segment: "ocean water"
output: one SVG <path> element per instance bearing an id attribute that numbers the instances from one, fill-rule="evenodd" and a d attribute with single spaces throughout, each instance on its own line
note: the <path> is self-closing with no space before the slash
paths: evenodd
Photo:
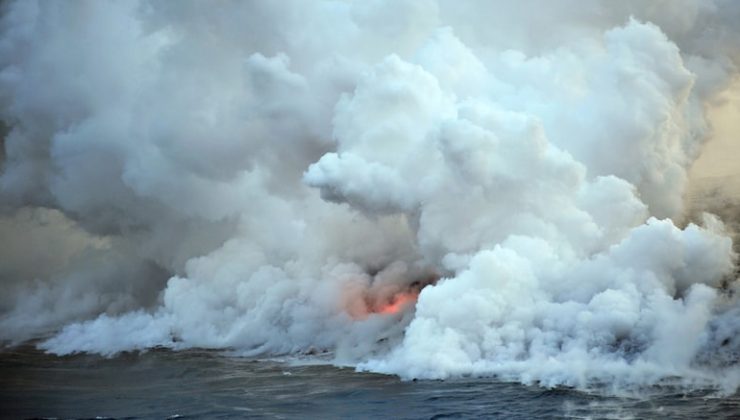
<path id="1" fill-rule="evenodd" d="M 740 395 L 720 396 L 709 390 L 690 391 L 671 388 L 653 388 L 626 396 L 608 396 L 598 391 L 586 392 L 562 388 L 550 389 L 500 381 L 493 378 L 471 378 L 442 381 L 402 381 L 393 376 L 356 372 L 352 369 L 287 360 L 260 360 L 236 357 L 217 351 L 195 350 L 182 351 L 154 350 L 141 353 L 129 353 L 110 358 L 84 354 L 62 357 L 45 354 L 29 346 L 0 351 L 0 417 L 4 419 L 41 418 L 126 418 L 130 419 L 199 418 L 377 418 L 422 419 L 445 418 L 564 419 L 633 419 L 656 418 L 687 419 L 740 419 Z"/>

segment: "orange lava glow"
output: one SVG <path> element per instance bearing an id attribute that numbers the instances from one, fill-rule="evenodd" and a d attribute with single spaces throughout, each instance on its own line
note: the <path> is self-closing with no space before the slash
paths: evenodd
<path id="1" fill-rule="evenodd" d="M 410 304 L 415 303 L 418 297 L 418 293 L 408 292 L 395 294 L 388 302 L 378 305 L 374 309 L 373 313 L 388 314 L 395 314 L 399 312 Z"/>
<path id="2" fill-rule="evenodd" d="M 431 275 L 426 278 L 419 279 L 408 285 L 400 287 L 392 285 L 383 287 L 373 287 L 348 289 L 343 296 L 342 303 L 347 314 L 354 320 L 364 320 L 372 316 L 391 316 L 409 311 L 413 309 L 423 288 L 429 285 L 435 284 L 439 276 Z"/>

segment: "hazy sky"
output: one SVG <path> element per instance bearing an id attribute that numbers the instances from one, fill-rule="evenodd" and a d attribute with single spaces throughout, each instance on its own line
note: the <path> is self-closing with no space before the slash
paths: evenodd
<path id="1" fill-rule="evenodd" d="M 722 95 L 723 99 L 719 104 L 709 106 L 708 119 L 711 123 L 714 130 L 711 138 L 705 146 L 699 158 L 692 168 L 691 176 L 703 177 L 740 176 L 740 80 L 738 80 Z"/>

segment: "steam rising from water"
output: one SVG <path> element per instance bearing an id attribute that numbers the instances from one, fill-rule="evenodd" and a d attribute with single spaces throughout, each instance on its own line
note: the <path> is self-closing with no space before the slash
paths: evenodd
<path id="1" fill-rule="evenodd" d="M 500 375 L 520 381 L 585 386 L 601 381 L 620 386 L 650 384 L 675 376 L 685 383 L 735 390 L 740 382 L 736 259 L 729 233 L 720 219 L 706 213 L 689 225 L 684 201 L 690 168 L 711 134 L 704 111 L 738 75 L 740 8 L 735 2 L 686 0 L 675 2 L 523 2 L 519 7 L 495 2 L 402 1 L 205 3 L 197 2 L 12 2 L 4 4 L 0 50 L 0 111 L 6 130 L 0 187 L 2 249 L 0 339 L 13 343 L 44 336 L 41 347 L 57 354 L 85 351 L 106 354 L 155 346 L 234 348 L 247 355 L 331 351 L 336 362 L 415 379 L 467 375 Z"/>

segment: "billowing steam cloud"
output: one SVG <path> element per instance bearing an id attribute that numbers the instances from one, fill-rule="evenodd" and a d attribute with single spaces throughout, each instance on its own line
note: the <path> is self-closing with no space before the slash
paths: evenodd
<path id="1" fill-rule="evenodd" d="M 84 351 L 106 354 L 155 346 L 233 348 L 244 354 L 290 354 L 329 351 L 336 362 L 410 378 L 493 375 L 549 385 L 650 384 L 675 376 L 687 383 L 736 389 L 740 381 L 740 308 L 731 235 L 717 217 L 706 214 L 689 223 L 685 200 L 689 171 L 711 133 L 704 110 L 734 82 L 740 63 L 739 4 L 731 1 L 538 2 L 372 1 L 260 2 L 34 2 L 4 2 L 0 48 L 0 112 L 5 130 L 0 192 L 2 219 L 0 338 L 10 344 L 41 337 L 40 347 L 59 354 Z"/>

